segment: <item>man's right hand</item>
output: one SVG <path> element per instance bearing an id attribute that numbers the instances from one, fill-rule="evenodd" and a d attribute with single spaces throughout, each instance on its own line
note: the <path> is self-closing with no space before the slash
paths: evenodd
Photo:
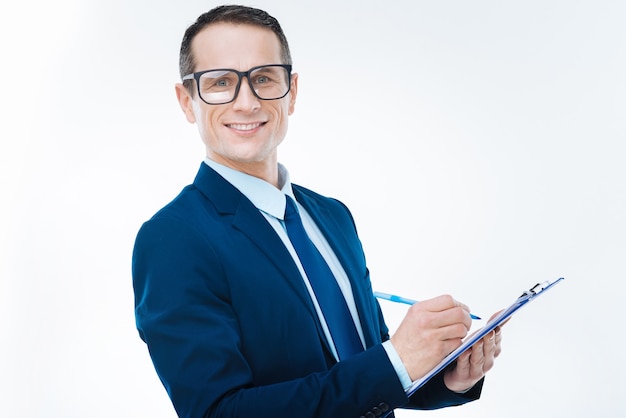
<path id="1" fill-rule="evenodd" d="M 410 377 L 414 381 L 420 378 L 433 368 L 447 355 L 461 345 L 463 339 L 469 331 L 472 325 L 469 308 L 448 295 L 445 295 L 419 302 L 411 307 L 395 333 L 391 338 L 391 342 L 401 359 Z"/>

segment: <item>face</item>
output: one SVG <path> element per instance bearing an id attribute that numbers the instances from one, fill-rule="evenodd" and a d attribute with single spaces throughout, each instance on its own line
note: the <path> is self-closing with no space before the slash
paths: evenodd
<path id="1" fill-rule="evenodd" d="M 274 100 L 259 100 L 251 91 L 246 78 L 242 79 L 241 88 L 234 102 L 220 105 L 208 105 L 199 98 L 194 85 L 194 94 L 189 94 L 182 84 L 176 84 L 177 97 L 188 121 L 197 125 L 201 137 L 206 147 L 207 156 L 217 162 L 240 171 L 263 178 L 277 171 L 277 148 L 286 135 L 289 115 L 293 114 L 297 90 L 297 74 L 293 74 L 290 93 L 282 99 Z M 198 33 L 192 42 L 192 49 L 196 64 L 194 71 L 222 68 L 229 68 L 241 71 L 246 71 L 255 66 L 282 63 L 279 39 L 271 30 L 253 25 L 238 25 L 227 23 L 211 24 Z"/>

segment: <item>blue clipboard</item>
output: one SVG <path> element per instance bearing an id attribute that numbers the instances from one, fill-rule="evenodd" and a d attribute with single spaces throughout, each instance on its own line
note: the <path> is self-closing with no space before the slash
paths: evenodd
<path id="1" fill-rule="evenodd" d="M 407 393 L 408 397 L 420 388 L 434 376 L 440 372 L 458 358 L 464 352 L 490 332 L 511 317 L 518 310 L 529 302 L 553 287 L 565 278 L 560 278 L 552 282 L 546 282 L 537 284 L 522 294 L 516 301 L 498 315 L 490 320 L 487 324 L 463 341 L 462 345 L 445 357 L 442 361 L 423 377 L 414 382 Z"/>

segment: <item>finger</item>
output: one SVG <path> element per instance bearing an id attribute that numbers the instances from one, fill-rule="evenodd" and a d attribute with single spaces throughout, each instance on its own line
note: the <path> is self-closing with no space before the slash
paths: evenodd
<path id="1" fill-rule="evenodd" d="M 453 340 L 458 341 L 458 344 L 461 345 L 462 339 L 466 337 L 468 330 L 465 324 L 457 322 L 437 328 L 434 332 L 436 339 L 440 341 Z M 454 347 L 455 350 L 458 347 Z"/>
<path id="2" fill-rule="evenodd" d="M 423 319 L 429 323 L 424 325 L 434 329 L 439 328 L 445 328 L 451 326 L 461 325 L 463 329 L 463 337 L 468 333 L 472 325 L 471 319 L 466 311 L 457 307 L 458 308 L 453 308 L 443 312 L 431 313 L 427 316 L 423 316 Z"/>
<path id="3" fill-rule="evenodd" d="M 435 316 L 431 325 L 434 327 L 441 327 L 455 323 L 463 323 L 468 331 L 472 327 L 472 322 L 470 314 L 470 308 L 466 305 L 458 301 L 449 295 L 443 295 L 421 303 L 422 307 L 428 311 L 434 313 L 447 314 L 444 316 Z"/>
<path id="4" fill-rule="evenodd" d="M 442 295 L 437 297 L 421 302 L 422 307 L 432 312 L 440 312 L 459 307 L 469 313 L 470 310 L 468 306 L 458 301 L 449 295 Z"/>
<path id="5" fill-rule="evenodd" d="M 484 374 L 484 365 L 485 361 L 484 350 L 484 344 L 482 340 L 474 345 L 471 350 L 471 354 L 469 360 L 470 367 L 469 369 L 468 376 L 472 379 L 476 380 L 481 378 Z"/>
<path id="6" fill-rule="evenodd" d="M 494 351 L 496 344 L 496 331 L 492 331 L 483 337 L 484 347 L 484 353 L 487 354 Z"/>
<path id="7" fill-rule="evenodd" d="M 484 363 L 482 368 L 484 374 L 493 367 L 496 354 L 496 350 L 495 331 L 491 331 L 485 338 L 483 346 L 483 351 Z"/>
<path id="8" fill-rule="evenodd" d="M 488 321 L 489 322 L 499 315 L 504 311 L 502 310 L 501 310 L 497 312 L 492 315 L 491 316 Z"/>
<path id="9" fill-rule="evenodd" d="M 471 349 L 464 351 L 457 359 L 455 367 L 460 376 L 468 376 L 470 369 L 470 363 Z"/>
<path id="10" fill-rule="evenodd" d="M 501 327 L 496 327 L 495 332 L 495 346 L 494 357 L 498 357 L 499 356 L 501 352 L 502 332 L 500 328 Z"/>
<path id="11" fill-rule="evenodd" d="M 504 310 L 501 310 L 495 313 L 489 318 L 488 322 L 492 321 L 495 317 L 499 316 L 503 311 Z M 506 319 L 506 320 L 499 324 L 499 327 L 503 326 L 507 323 L 508 323 L 511 318 Z"/>
<path id="12" fill-rule="evenodd" d="M 473 369 L 479 369 L 482 373 L 482 366 L 484 362 L 484 344 L 483 340 L 481 340 L 474 345 L 471 350 L 470 360 L 470 364 Z"/>

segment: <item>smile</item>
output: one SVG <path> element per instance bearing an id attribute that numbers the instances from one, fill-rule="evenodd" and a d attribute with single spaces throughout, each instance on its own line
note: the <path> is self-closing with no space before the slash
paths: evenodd
<path id="1" fill-rule="evenodd" d="M 225 125 L 229 128 L 240 131 L 251 131 L 263 125 L 266 122 L 258 122 L 254 123 L 243 124 L 237 123 L 229 124 Z"/>

